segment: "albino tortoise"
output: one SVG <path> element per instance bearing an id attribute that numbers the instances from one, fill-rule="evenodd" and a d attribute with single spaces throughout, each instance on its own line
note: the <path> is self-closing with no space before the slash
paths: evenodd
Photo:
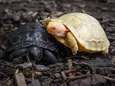
<path id="1" fill-rule="evenodd" d="M 106 35 L 102 27 L 98 21 L 93 17 L 87 14 L 81 13 L 68 13 L 70 14 L 66 14 L 54 19 L 46 19 L 45 22 L 46 25 L 45 26 L 47 29 L 48 33 L 50 33 L 52 35 L 60 42 L 71 49 L 73 53 L 73 54 L 77 54 L 77 51 L 82 52 L 87 52 L 91 53 L 96 52 L 103 52 L 104 54 L 108 53 L 108 51 L 110 44 L 109 40 L 108 40 Z"/>

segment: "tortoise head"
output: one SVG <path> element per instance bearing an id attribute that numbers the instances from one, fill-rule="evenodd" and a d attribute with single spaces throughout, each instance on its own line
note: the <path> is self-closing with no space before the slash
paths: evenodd
<path id="1" fill-rule="evenodd" d="M 68 30 L 65 26 L 60 20 L 56 19 L 51 19 L 47 21 L 47 25 L 46 26 L 48 33 L 54 36 L 61 37 L 65 37 L 65 36 L 68 31 Z"/>

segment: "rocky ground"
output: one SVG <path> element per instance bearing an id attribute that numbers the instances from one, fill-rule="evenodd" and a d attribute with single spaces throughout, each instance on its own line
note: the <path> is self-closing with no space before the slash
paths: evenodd
<path id="1" fill-rule="evenodd" d="M 65 13 L 76 12 L 80 12 L 87 13 L 93 16 L 99 20 L 103 27 L 111 44 L 109 53 L 110 54 L 105 57 L 111 58 L 115 58 L 115 1 L 113 0 L 0 0 L 0 39 L 1 37 L 0 41 L 1 47 L 5 47 L 4 44 L 5 42 L 4 35 L 11 31 L 16 29 L 17 26 L 21 23 L 33 22 L 42 20 L 43 19 L 49 17 L 56 17 L 61 15 Z M 101 57 L 101 55 L 90 55 L 90 57 Z M 1 66 L 0 68 L 4 68 L 6 66 Z M 0 71 L 5 71 L 7 70 L 3 69 Z M 0 86 L 4 86 L 2 85 L 0 84 Z M 0 79 L 2 80 L 1 76 Z M 10 80 L 8 78 L 6 79 Z M 10 68 L 9 71 L 10 73 Z M 13 71 L 12 69 L 11 71 Z M 8 76 L 8 74 L 6 75 Z"/>

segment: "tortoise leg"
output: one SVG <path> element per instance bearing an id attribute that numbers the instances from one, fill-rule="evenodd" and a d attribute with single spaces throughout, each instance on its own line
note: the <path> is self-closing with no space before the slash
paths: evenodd
<path id="1" fill-rule="evenodd" d="M 32 56 L 32 60 L 33 58 L 39 63 L 43 57 L 43 49 L 39 47 L 33 46 L 31 47 L 30 48 L 30 53 Z"/>
<path id="2" fill-rule="evenodd" d="M 72 52 L 74 55 L 77 54 L 78 49 L 78 45 L 77 41 L 74 37 L 71 32 L 68 32 L 65 40 L 66 41 L 66 45 L 70 47 L 69 48 L 73 51 Z"/>
<path id="3" fill-rule="evenodd" d="M 53 64 L 57 63 L 57 61 L 56 57 L 52 52 L 48 50 L 44 50 L 44 53 L 45 55 L 43 59 L 44 59 L 44 62 L 45 60 L 47 64 Z"/>
<path id="4" fill-rule="evenodd" d="M 48 50 L 43 50 L 43 48 L 37 47 L 35 46 L 30 48 L 30 53 L 34 58 L 37 62 L 37 63 L 44 64 L 53 64 L 57 62 L 57 60 L 54 54 Z"/>
<path id="5" fill-rule="evenodd" d="M 102 50 L 102 54 L 107 55 L 109 51 L 109 49 L 107 47 L 103 52 Z"/>
<path id="6" fill-rule="evenodd" d="M 65 35 L 67 36 L 63 38 L 64 37 L 55 37 L 56 39 L 67 47 L 71 49 L 73 54 L 75 54 L 73 55 L 77 54 L 78 49 L 78 45 L 77 41 L 74 37 L 71 32 L 69 32 Z"/>
<path id="7" fill-rule="evenodd" d="M 25 48 L 21 49 L 19 49 L 12 52 L 9 56 L 9 60 L 13 60 L 13 58 L 17 58 L 22 56 L 26 54 L 27 53 L 27 49 Z"/>

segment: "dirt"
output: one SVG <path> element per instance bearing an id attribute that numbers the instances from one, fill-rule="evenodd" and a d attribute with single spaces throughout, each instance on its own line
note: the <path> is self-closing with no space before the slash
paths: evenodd
<path id="1" fill-rule="evenodd" d="M 105 57 L 110 58 L 115 58 L 115 1 L 113 0 L 0 0 L 0 41 L 1 47 L 5 48 L 4 47 L 5 41 L 7 39 L 4 39 L 5 34 L 6 34 L 11 31 L 16 29 L 17 26 L 21 23 L 34 22 L 39 21 L 45 18 L 50 17 L 56 17 L 66 13 L 75 12 L 80 12 L 87 13 L 92 16 L 93 16 L 99 20 L 104 29 L 111 44 L 110 45 L 109 54 Z M 90 57 L 101 57 L 101 55 L 90 55 Z M 1 70 L 4 71 L 6 70 Z"/>

